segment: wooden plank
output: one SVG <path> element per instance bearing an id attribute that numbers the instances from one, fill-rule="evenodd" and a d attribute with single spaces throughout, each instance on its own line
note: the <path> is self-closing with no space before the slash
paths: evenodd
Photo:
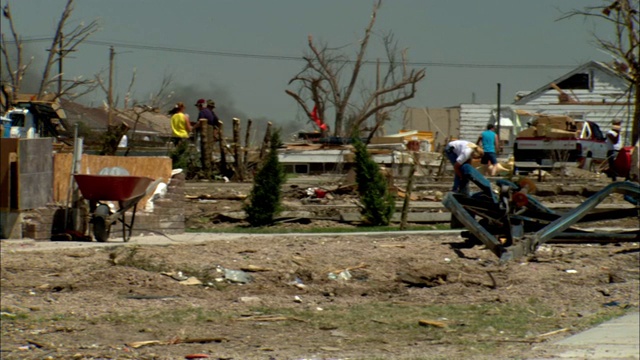
<path id="1" fill-rule="evenodd" d="M 10 138 L 2 138 L 0 141 L 0 209 L 4 210 L 8 210 L 10 205 L 10 168 L 11 170 L 10 161 L 11 153 L 17 153 L 18 149 L 18 139 Z"/>

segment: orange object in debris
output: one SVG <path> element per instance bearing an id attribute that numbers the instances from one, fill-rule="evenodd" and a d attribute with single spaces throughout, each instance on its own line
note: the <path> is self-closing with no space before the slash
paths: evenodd
<path id="1" fill-rule="evenodd" d="M 315 188 L 314 193 L 317 198 L 324 198 L 326 194 L 326 191 L 322 189 L 316 189 Z"/>
<path id="2" fill-rule="evenodd" d="M 190 354 L 185 356 L 185 359 L 199 359 L 210 358 L 210 356 L 206 354 Z"/>

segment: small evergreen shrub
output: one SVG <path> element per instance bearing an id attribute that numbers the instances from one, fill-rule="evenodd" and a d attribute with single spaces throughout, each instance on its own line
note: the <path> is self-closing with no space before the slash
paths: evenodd
<path id="1" fill-rule="evenodd" d="M 388 189 L 387 181 L 380 171 L 378 164 L 372 158 L 362 140 L 356 138 L 353 143 L 356 153 L 356 165 L 355 171 L 359 197 L 362 204 L 361 213 L 363 219 L 368 225 L 377 226 L 385 226 L 389 224 L 395 208 L 394 200 Z"/>
<path id="2" fill-rule="evenodd" d="M 279 131 L 274 131 L 270 139 L 270 149 L 264 162 L 254 178 L 254 183 L 249 198 L 249 203 L 243 207 L 247 215 L 246 219 L 252 227 L 256 227 L 272 225 L 274 221 L 274 217 L 282 210 L 281 205 L 281 186 L 285 183 L 286 177 L 283 168 L 278 159 L 277 150 L 281 144 Z"/>
<path id="3" fill-rule="evenodd" d="M 207 178 L 202 175 L 202 168 L 200 162 L 199 156 L 194 147 L 190 145 L 189 141 L 182 141 L 169 152 L 169 156 L 172 160 L 172 169 L 183 169 L 186 179 Z"/>

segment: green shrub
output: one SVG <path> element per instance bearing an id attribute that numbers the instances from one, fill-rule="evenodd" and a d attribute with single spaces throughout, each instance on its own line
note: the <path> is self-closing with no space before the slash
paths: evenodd
<path id="1" fill-rule="evenodd" d="M 286 177 L 283 168 L 278 159 L 277 150 L 281 144 L 279 131 L 274 131 L 270 140 L 270 149 L 264 162 L 254 178 L 253 186 L 249 198 L 249 203 L 243 207 L 247 215 L 246 219 L 252 227 L 259 227 L 273 224 L 275 216 L 282 210 L 281 203 L 281 186 L 285 183 Z"/>
<path id="2" fill-rule="evenodd" d="M 171 150 L 169 152 L 169 156 L 172 160 L 172 169 L 183 169 L 186 179 L 190 180 L 193 179 L 202 179 L 204 178 L 209 179 L 214 176 L 211 174 L 206 174 L 202 168 L 200 161 L 200 157 L 194 146 L 191 145 L 189 141 L 182 141 Z"/>
<path id="3" fill-rule="evenodd" d="M 389 224 L 395 208 L 394 200 L 388 189 L 387 181 L 380 171 L 378 164 L 375 163 L 367 150 L 366 146 L 360 139 L 356 138 L 353 143 L 356 153 L 356 162 L 355 166 L 356 178 L 360 200 L 362 204 L 361 213 L 364 221 L 368 224 L 374 226 L 385 226 Z"/>

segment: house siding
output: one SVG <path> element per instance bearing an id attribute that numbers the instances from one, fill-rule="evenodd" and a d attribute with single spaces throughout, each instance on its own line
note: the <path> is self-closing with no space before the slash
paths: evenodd
<path id="1" fill-rule="evenodd" d="M 628 86 L 626 81 L 594 68 L 593 71 L 592 79 L 593 85 L 592 90 L 563 90 L 575 100 L 584 103 L 603 103 L 624 102 L 628 102 L 626 90 Z M 552 88 L 522 103 L 518 101 L 514 104 L 521 105 L 539 105 L 558 104 L 558 98 L 559 92 Z"/>
<path id="2" fill-rule="evenodd" d="M 626 105 L 617 105 L 609 104 L 605 105 L 585 104 L 534 104 L 523 105 L 501 105 L 501 109 L 522 110 L 532 113 L 542 113 L 552 115 L 568 115 L 578 119 L 583 119 L 595 122 L 605 132 L 610 128 L 612 119 L 619 119 L 623 120 L 622 136 L 625 140 L 624 144 L 629 145 L 630 136 L 634 107 Z M 491 120 L 492 110 L 496 109 L 497 105 L 479 104 L 460 104 L 460 110 L 461 123 L 460 130 L 460 138 L 466 140 L 475 142 L 480 134 L 485 128 L 488 122 Z M 523 120 L 522 127 L 527 127 Z M 522 129 L 516 129 L 517 132 Z"/>
<path id="3" fill-rule="evenodd" d="M 627 146 L 629 144 L 634 106 L 628 102 L 631 98 L 627 92 L 630 83 L 623 76 L 619 76 L 600 63 L 592 62 L 579 67 L 553 82 L 559 83 L 575 74 L 587 72 L 591 74 L 591 90 L 563 90 L 573 97 L 576 103 L 560 103 L 558 97 L 559 93 L 548 84 L 532 92 L 511 104 L 501 104 L 501 109 L 522 110 L 532 113 L 541 113 L 553 115 L 567 115 L 577 119 L 583 119 L 592 121 L 598 124 L 604 133 L 610 128 L 612 119 L 620 119 L 624 121 L 622 135 Z M 471 141 L 476 141 L 480 133 L 491 119 L 492 111 L 498 107 L 494 104 L 460 104 L 460 138 Z M 521 128 L 515 128 L 516 132 L 527 126 L 526 122 L 521 119 Z"/>

